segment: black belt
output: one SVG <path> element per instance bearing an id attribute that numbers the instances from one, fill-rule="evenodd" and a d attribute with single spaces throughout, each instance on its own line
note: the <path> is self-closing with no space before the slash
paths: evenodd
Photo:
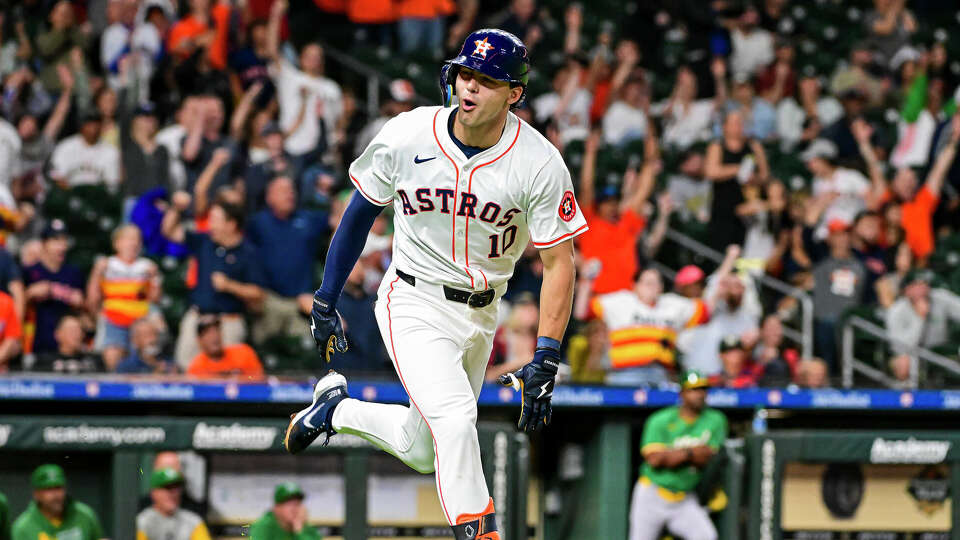
<path id="1" fill-rule="evenodd" d="M 464 291 L 443 285 L 444 296 L 448 300 L 460 303 L 464 303 L 473 308 L 482 308 L 488 306 L 496 298 L 496 293 L 494 289 L 488 289 L 481 292 Z M 412 286 L 416 286 L 416 277 L 408 274 L 396 268 L 396 273 L 398 277 L 407 283 Z"/>

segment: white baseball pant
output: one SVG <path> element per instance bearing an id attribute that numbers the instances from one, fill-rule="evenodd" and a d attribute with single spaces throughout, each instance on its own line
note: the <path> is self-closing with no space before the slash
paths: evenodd
<path id="1" fill-rule="evenodd" d="M 645 484 L 637 482 L 634 487 L 631 501 L 629 535 L 629 540 L 658 540 L 665 525 L 670 533 L 686 540 L 717 540 L 717 532 L 705 509 L 701 505 L 694 494 L 688 493 L 681 501 L 671 502 L 658 495 L 657 488 L 653 483 Z"/>
<path id="2" fill-rule="evenodd" d="M 454 525 L 459 515 L 482 513 L 490 500 L 482 469 L 477 432 L 477 400 L 482 384 L 496 329 L 498 299 L 479 309 L 445 299 L 441 286 L 418 281 L 415 287 L 400 279 L 392 268 L 387 271 L 379 290 L 375 313 L 384 341 L 397 373 L 410 399 L 410 406 L 371 403 L 347 398 L 336 407 L 332 421 L 334 429 L 338 432 L 358 435 L 401 460 L 415 470 L 424 474 L 435 472 L 439 498 L 448 523 Z M 497 299 L 505 291 L 505 285 L 497 293 Z"/>

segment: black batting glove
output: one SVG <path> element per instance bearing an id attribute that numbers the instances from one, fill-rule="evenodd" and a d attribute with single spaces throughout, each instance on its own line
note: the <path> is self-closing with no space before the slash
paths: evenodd
<path id="1" fill-rule="evenodd" d="M 511 386 L 516 390 L 521 391 L 522 399 L 521 415 L 518 424 L 518 429 L 527 432 L 534 432 L 549 424 L 552 413 L 551 399 L 560 360 L 559 349 L 541 346 L 536 349 L 533 360 L 515 372 L 499 376 L 499 383 L 505 386 Z"/>
<path id="2" fill-rule="evenodd" d="M 315 292 L 311 314 L 311 332 L 319 349 L 323 352 L 325 361 L 329 363 L 336 352 L 346 352 L 348 347 L 343 328 L 342 320 L 338 312 L 325 300 L 319 296 L 319 290 Z"/>

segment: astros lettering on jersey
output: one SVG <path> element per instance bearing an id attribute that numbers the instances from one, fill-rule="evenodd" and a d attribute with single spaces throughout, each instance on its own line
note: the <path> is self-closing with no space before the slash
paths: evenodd
<path id="1" fill-rule="evenodd" d="M 360 193 L 371 203 L 381 206 L 393 204 L 395 212 L 394 264 L 415 277 L 461 289 L 480 290 L 500 287 L 511 277 L 516 262 L 531 239 L 536 248 L 548 248 L 585 232 L 589 228 L 577 206 L 569 173 L 558 150 L 531 127 L 512 113 L 508 113 L 503 135 L 497 144 L 468 159 L 451 139 L 448 130 L 448 119 L 455 109 L 439 107 L 421 107 L 391 119 L 349 168 L 350 177 Z"/>

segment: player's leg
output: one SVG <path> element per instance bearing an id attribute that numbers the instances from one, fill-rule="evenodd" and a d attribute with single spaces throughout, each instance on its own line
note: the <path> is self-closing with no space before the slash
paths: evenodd
<path id="1" fill-rule="evenodd" d="M 366 402 L 355 399 L 347 399 L 340 403 L 334 412 L 332 422 L 334 429 L 339 433 L 345 433 L 359 436 L 381 449 L 393 455 L 418 472 L 425 474 L 433 473 L 435 456 L 432 436 L 423 418 L 415 408 L 402 406 Z"/>
<path id="2" fill-rule="evenodd" d="M 653 485 L 644 485 L 638 482 L 634 486 L 631 502 L 629 517 L 629 540 L 658 540 L 661 531 L 666 521 L 667 509 L 668 502 L 664 501 L 657 493 Z"/>
<path id="3" fill-rule="evenodd" d="M 683 500 L 675 504 L 667 525 L 671 533 L 678 535 L 685 539 L 712 540 L 717 540 L 717 532 L 704 507 L 699 504 L 696 496 L 689 494 Z"/>

